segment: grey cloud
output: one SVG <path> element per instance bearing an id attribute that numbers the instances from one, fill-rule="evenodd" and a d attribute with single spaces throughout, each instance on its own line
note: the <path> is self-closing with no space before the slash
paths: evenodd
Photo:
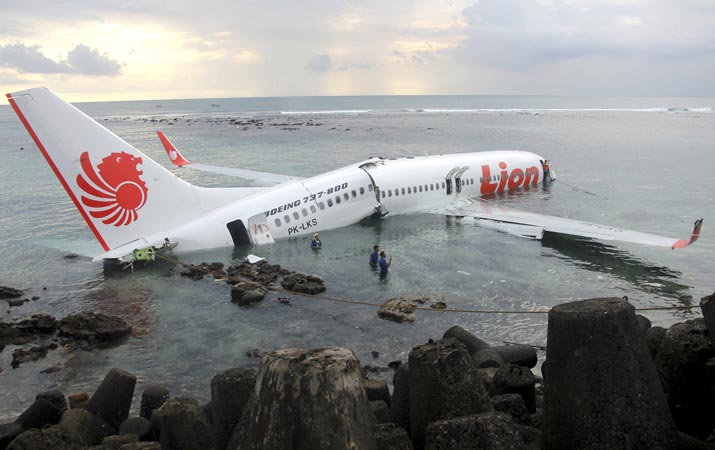
<path id="1" fill-rule="evenodd" d="M 81 43 L 68 53 L 68 60 L 57 62 L 46 57 L 40 50 L 40 46 L 26 46 L 22 44 L 9 44 L 0 47 L 0 66 L 16 69 L 19 73 L 38 73 L 43 74 L 76 73 L 91 76 L 115 76 L 120 74 L 121 65 L 116 61 L 112 60 L 106 55 L 100 55 L 97 49 L 92 49 Z"/>
<path id="2" fill-rule="evenodd" d="M 68 63 L 81 74 L 93 76 L 115 76 L 120 74 L 121 65 L 116 61 L 111 59 L 105 54 L 100 54 L 97 49 L 92 49 L 82 44 L 78 44 L 73 50 L 68 53 Z"/>
<path id="3" fill-rule="evenodd" d="M 22 73 L 68 73 L 73 72 L 72 68 L 65 64 L 55 62 L 43 55 L 38 46 L 26 46 L 22 44 L 10 44 L 0 47 L 0 65 L 4 67 L 15 68 Z"/>
<path id="4" fill-rule="evenodd" d="M 322 54 L 320 55 L 316 55 L 311 58 L 306 67 L 316 72 L 326 72 L 331 69 L 332 65 L 332 60 L 329 54 Z"/>

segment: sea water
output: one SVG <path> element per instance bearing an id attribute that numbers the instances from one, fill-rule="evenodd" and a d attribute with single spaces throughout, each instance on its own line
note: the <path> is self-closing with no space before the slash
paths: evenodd
<path id="1" fill-rule="evenodd" d="M 547 187 L 495 197 L 511 207 L 681 238 L 689 237 L 695 218 L 704 217 L 703 235 L 695 245 L 679 251 L 631 244 L 558 237 L 536 242 L 473 226 L 473 222 L 426 213 L 369 221 L 321 233 L 323 249 L 313 252 L 306 237 L 259 247 L 249 246 L 176 255 L 185 263 L 220 262 L 229 265 L 252 253 L 288 269 L 320 275 L 327 283 L 326 295 L 378 304 L 392 297 L 428 297 L 453 309 L 524 311 L 515 314 L 416 312 L 416 322 L 399 324 L 378 319 L 375 308 L 290 295 L 289 305 L 276 301 L 287 294 L 270 293 L 261 304 L 244 308 L 230 303 L 230 286 L 221 282 L 183 278 L 174 274 L 174 265 L 164 261 L 124 270 L 89 261 L 102 250 L 9 106 L 0 107 L 0 285 L 18 288 L 40 299 L 1 311 L 6 321 L 41 313 L 61 317 L 86 310 L 121 316 L 133 326 L 132 336 L 120 346 L 89 351 L 54 350 L 46 358 L 11 369 L 12 345 L 0 352 L 0 420 L 7 421 L 27 407 L 39 391 L 56 388 L 66 393 L 93 392 L 109 369 L 117 366 L 138 376 L 137 398 L 146 382 L 162 382 L 173 395 L 190 395 L 207 402 L 211 377 L 235 366 L 258 367 L 259 360 L 246 353 L 292 347 L 344 346 L 353 350 L 364 365 L 385 366 L 392 360 L 406 360 L 411 347 L 439 337 L 452 325 L 460 325 L 481 338 L 545 346 L 548 308 L 560 303 L 592 297 L 628 297 L 636 308 L 697 305 L 701 297 L 715 292 L 712 279 L 715 263 L 714 202 L 715 99 L 444 96 L 386 96 L 173 100 L 77 104 L 80 109 L 185 180 L 201 186 L 247 186 L 244 180 L 172 167 L 154 131 L 162 130 L 191 161 L 308 177 L 374 156 L 394 157 L 507 149 L 532 151 L 552 160 L 559 181 Z M 373 244 L 379 244 L 394 258 L 389 277 L 382 283 L 367 263 Z M 658 327 L 700 316 L 696 309 L 643 312 Z M 40 373 L 47 367 L 61 367 L 56 373 Z"/>

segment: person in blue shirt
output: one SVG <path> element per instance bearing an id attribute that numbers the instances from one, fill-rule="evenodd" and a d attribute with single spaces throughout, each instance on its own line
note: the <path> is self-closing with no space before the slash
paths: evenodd
<path id="1" fill-rule="evenodd" d="M 311 242 L 311 248 L 313 249 L 317 249 L 321 248 L 322 244 L 319 238 L 319 234 L 318 233 L 314 233 L 313 238 Z"/>
<path id="2" fill-rule="evenodd" d="M 371 267 L 371 268 L 375 269 L 378 267 L 379 253 L 379 245 L 374 245 L 373 247 L 373 251 L 370 256 L 369 263 Z"/>
<path id="3" fill-rule="evenodd" d="M 385 251 L 381 251 L 379 255 L 380 257 L 378 261 L 378 263 L 380 270 L 380 277 L 383 278 L 388 274 L 388 268 L 389 268 L 391 264 L 392 258 L 386 259 L 386 255 Z"/>

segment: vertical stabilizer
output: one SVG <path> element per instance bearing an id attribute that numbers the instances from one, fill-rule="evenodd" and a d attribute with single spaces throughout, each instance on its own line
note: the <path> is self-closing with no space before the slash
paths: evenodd
<path id="1" fill-rule="evenodd" d="M 202 210 L 194 195 L 193 186 L 183 181 L 73 106 L 64 101 L 46 88 L 35 88 L 6 95 L 8 100 L 64 188 L 102 246 L 106 251 L 198 216 Z"/>

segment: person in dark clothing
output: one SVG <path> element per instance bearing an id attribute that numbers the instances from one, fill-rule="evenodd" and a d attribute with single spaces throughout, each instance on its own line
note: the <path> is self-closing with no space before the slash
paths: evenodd
<path id="1" fill-rule="evenodd" d="M 379 255 L 380 257 L 378 261 L 378 263 L 380 270 L 380 277 L 383 278 L 388 274 L 388 268 L 390 267 L 392 259 L 390 256 L 388 261 L 385 251 L 381 251 Z"/>
<path id="2" fill-rule="evenodd" d="M 373 247 L 373 251 L 370 256 L 369 263 L 370 267 L 374 269 L 378 268 L 379 254 L 379 245 L 374 245 Z"/>
<path id="3" fill-rule="evenodd" d="M 311 248 L 314 249 L 318 249 L 322 247 L 322 244 L 319 238 L 319 234 L 318 233 L 314 233 L 313 238 L 311 242 Z"/>

